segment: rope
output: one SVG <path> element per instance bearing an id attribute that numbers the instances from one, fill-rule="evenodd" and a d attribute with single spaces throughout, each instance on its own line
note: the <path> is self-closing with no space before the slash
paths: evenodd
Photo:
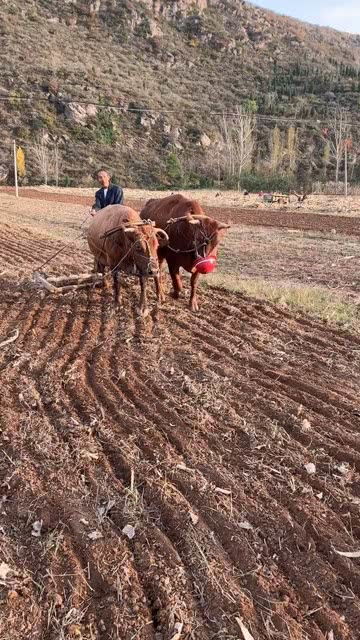
<path id="1" fill-rule="evenodd" d="M 195 245 L 195 243 L 193 248 L 184 250 L 176 249 L 168 245 L 165 247 L 177 254 L 182 253 L 182 254 L 196 252 L 202 247 L 207 245 L 207 242 L 197 245 Z"/>
<path id="2" fill-rule="evenodd" d="M 133 251 L 136 245 L 141 243 L 140 242 L 139 240 L 135 240 L 131 245 L 129 249 L 125 254 L 114 267 L 110 270 L 108 275 L 112 275 L 114 272 L 118 270 L 120 266 Z M 146 239 L 145 242 L 149 253 L 149 257 L 141 256 L 139 257 L 143 259 L 144 260 L 151 260 L 151 254 L 149 246 L 149 244 Z M 104 249 L 106 238 L 105 233 L 104 235 L 104 240 L 103 245 L 101 249 L 97 248 L 102 253 L 104 253 Z"/>
<path id="3" fill-rule="evenodd" d="M 81 234 L 67 243 L 61 248 L 40 265 L 37 267 L 36 271 L 38 271 L 41 269 L 50 262 L 58 255 L 64 251 L 67 247 L 75 242 L 82 237 L 83 237 L 83 232 L 81 232 Z M 91 214 L 90 212 L 89 212 L 81 223 L 79 228 L 82 229 L 82 228 L 85 223 L 89 218 Z"/>
<path id="4" fill-rule="evenodd" d="M 49 258 L 40 265 L 37 267 L 36 271 L 38 271 L 44 267 L 44 266 L 50 262 L 58 255 L 63 251 L 71 244 L 72 244 L 82 237 L 83 237 L 83 233 L 81 233 L 81 234 L 74 239 L 73 239 L 66 244 L 56 252 Z"/>
<path id="5" fill-rule="evenodd" d="M 214 236 L 215 232 L 209 237 L 206 235 L 201 227 L 201 220 L 200 224 L 196 231 L 199 231 L 205 240 L 206 241 L 200 244 L 196 244 L 196 236 L 195 236 L 193 248 L 181 250 L 182 249 L 176 249 L 168 244 L 166 248 L 177 254 L 195 253 L 197 257 L 199 254 L 199 250 L 203 247 L 207 246 Z M 173 224 L 179 221 L 182 218 L 175 218 L 169 220 L 167 226 L 165 227 L 165 231 Z"/>
<path id="6" fill-rule="evenodd" d="M 126 254 L 120 260 L 114 268 L 110 271 L 110 275 L 112 275 L 119 267 L 125 260 L 128 256 L 133 250 L 136 244 L 138 244 L 139 241 L 137 240 L 133 242 Z"/>

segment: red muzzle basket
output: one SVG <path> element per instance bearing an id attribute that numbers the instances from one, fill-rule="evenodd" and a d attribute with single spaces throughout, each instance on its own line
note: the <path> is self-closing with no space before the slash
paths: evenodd
<path id="1" fill-rule="evenodd" d="M 217 265 L 216 258 L 213 256 L 209 256 L 207 257 L 200 257 L 196 259 L 193 265 L 192 273 L 199 273 L 205 275 L 213 272 Z"/>

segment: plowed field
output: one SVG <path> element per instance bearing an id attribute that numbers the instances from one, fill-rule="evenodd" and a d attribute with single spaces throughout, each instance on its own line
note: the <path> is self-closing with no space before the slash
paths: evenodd
<path id="1" fill-rule="evenodd" d="M 201 314 L 190 314 L 184 301 L 168 301 L 157 312 L 153 295 L 151 315 L 142 322 L 135 313 L 135 285 L 126 282 L 122 311 L 114 313 L 109 290 L 90 290 L 58 297 L 45 296 L 3 273 L 0 285 L 0 342 L 19 331 L 18 339 L 0 349 L 1 393 L 0 442 L 0 591 L 0 639 L 169 640 L 249 639 L 246 630 L 256 639 L 321 640 L 355 640 L 360 637 L 360 561 L 336 553 L 360 550 L 360 339 L 302 316 L 295 316 L 273 305 L 214 290 L 202 292 Z M 14 265 L 32 269 L 59 247 L 58 242 L 4 225 L 0 236 L 0 274 Z M 68 249 L 52 272 L 81 271 L 87 266 L 87 252 Z"/>

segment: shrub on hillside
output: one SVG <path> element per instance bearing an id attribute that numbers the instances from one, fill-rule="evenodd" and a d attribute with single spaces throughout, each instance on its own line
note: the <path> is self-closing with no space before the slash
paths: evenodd
<path id="1" fill-rule="evenodd" d="M 282 193 L 286 193 L 296 188 L 296 182 L 293 176 L 277 175 L 264 175 L 253 173 L 243 174 L 240 179 L 240 187 L 245 190 L 251 192 L 270 191 L 268 192 L 278 191 Z M 233 189 L 236 185 L 232 185 Z"/>
<path id="2" fill-rule="evenodd" d="M 181 163 L 175 152 L 170 152 L 166 159 L 166 172 L 170 182 L 171 186 L 176 187 L 183 187 L 183 173 Z"/>

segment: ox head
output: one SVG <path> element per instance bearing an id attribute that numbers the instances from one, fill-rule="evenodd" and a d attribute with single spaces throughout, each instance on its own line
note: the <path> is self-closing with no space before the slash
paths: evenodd
<path id="1" fill-rule="evenodd" d="M 131 254 L 133 265 L 133 274 L 141 277 L 152 276 L 156 276 L 159 271 L 158 255 L 157 252 L 159 245 L 159 241 L 163 244 L 168 242 L 169 238 L 164 230 L 154 227 L 152 221 L 144 221 L 139 224 L 132 224 L 125 226 L 124 231 L 128 241 L 131 243 Z"/>
<path id="2" fill-rule="evenodd" d="M 170 220 L 168 224 L 177 223 L 181 221 L 188 226 L 188 231 L 184 234 L 189 241 L 189 248 L 193 245 L 197 257 L 205 257 L 211 255 L 216 256 L 219 243 L 226 230 L 230 228 L 231 224 L 222 223 L 204 214 L 200 215 L 189 214 L 183 217 Z"/>

